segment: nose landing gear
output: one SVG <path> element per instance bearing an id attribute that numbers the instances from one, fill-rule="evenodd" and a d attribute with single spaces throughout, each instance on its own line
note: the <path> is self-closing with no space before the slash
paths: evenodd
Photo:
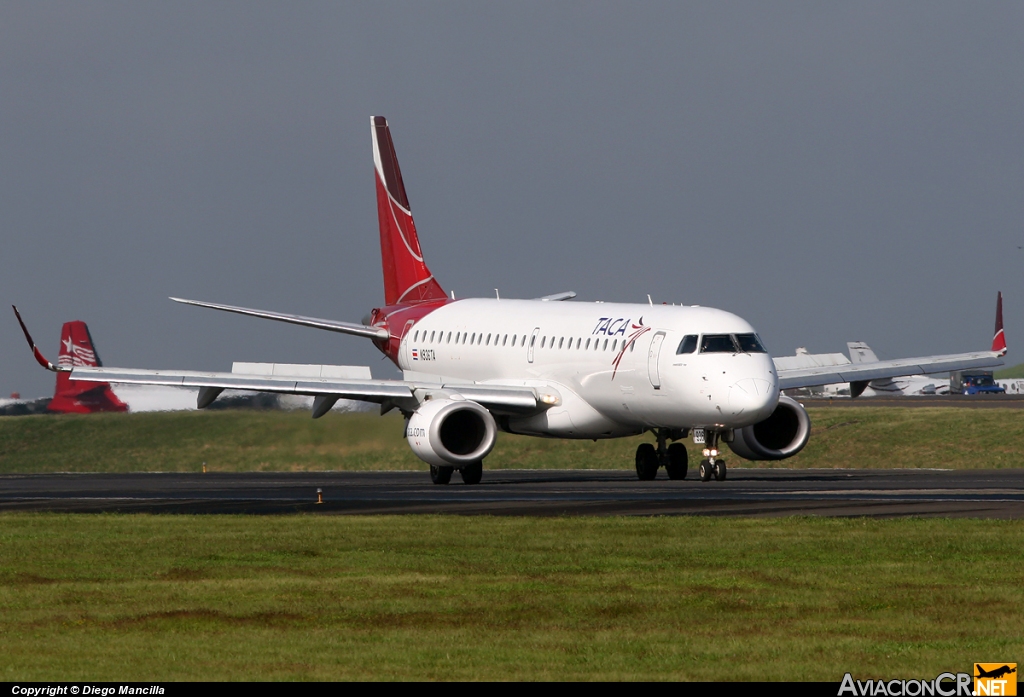
<path id="1" fill-rule="evenodd" d="M 710 481 L 713 476 L 716 481 L 725 481 L 727 474 L 726 464 L 724 460 L 718 458 L 720 433 L 716 431 L 706 431 L 705 447 L 702 453 L 706 459 L 702 460 L 699 470 L 701 481 L 704 482 Z"/>

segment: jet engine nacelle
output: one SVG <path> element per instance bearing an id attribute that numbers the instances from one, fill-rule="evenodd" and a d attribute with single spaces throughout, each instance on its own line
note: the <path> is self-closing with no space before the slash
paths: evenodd
<path id="1" fill-rule="evenodd" d="M 476 402 L 441 398 L 426 401 L 412 414 L 406 425 L 406 438 L 413 451 L 419 458 L 432 465 L 460 468 L 483 459 L 494 447 L 497 430 L 494 419 L 488 410 Z"/>
<path id="2" fill-rule="evenodd" d="M 784 395 L 779 398 L 778 406 L 768 418 L 758 423 L 735 431 L 729 448 L 741 457 L 751 460 L 780 460 L 794 456 L 803 449 L 809 439 L 811 426 L 809 417 L 805 409 L 796 401 Z"/>

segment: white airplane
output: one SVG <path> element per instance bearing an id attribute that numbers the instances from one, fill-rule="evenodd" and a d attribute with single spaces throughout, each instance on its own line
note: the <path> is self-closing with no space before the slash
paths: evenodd
<path id="1" fill-rule="evenodd" d="M 530 300 L 497 299 L 455 299 L 446 295 L 424 260 L 386 119 L 371 116 L 373 152 L 384 281 L 384 305 L 374 309 L 362 323 L 351 323 L 173 298 L 179 302 L 368 338 L 404 372 L 402 381 L 351 377 L 350 366 L 322 366 L 298 376 L 276 368 L 236 369 L 229 373 L 73 367 L 70 380 L 199 387 L 198 407 L 208 406 L 225 388 L 314 396 L 313 417 L 321 417 L 340 397 L 379 403 L 383 414 L 396 408 L 406 416 L 405 438 L 416 455 L 429 464 L 433 482 L 445 485 L 457 469 L 467 485 L 481 481 L 483 459 L 492 451 L 498 430 L 544 437 L 594 439 L 653 433 L 656 442 L 639 445 L 634 462 L 639 479 L 654 479 L 662 465 L 672 480 L 687 476 L 687 452 L 680 440 L 691 434 L 705 445 L 699 470 L 702 481 L 726 479 L 726 465 L 720 454 L 720 442 L 729 443 L 734 453 L 752 460 L 780 460 L 799 453 L 810 436 L 810 420 L 800 403 L 779 394 L 782 388 L 877 379 L 930 371 L 1001 365 L 1005 342 L 989 351 L 845 366 L 777 370 L 751 323 L 731 313 L 706 307 L 641 304 L 562 302 L 576 296 L 572 291 Z"/>

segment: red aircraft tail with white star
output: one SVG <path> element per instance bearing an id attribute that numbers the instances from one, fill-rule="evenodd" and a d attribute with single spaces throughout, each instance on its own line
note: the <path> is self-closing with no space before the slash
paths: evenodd
<path id="1" fill-rule="evenodd" d="M 67 413 L 86 413 L 110 411 L 119 412 L 127 411 L 128 407 L 111 390 L 109 383 L 86 381 L 70 381 L 68 372 L 63 371 L 79 367 L 98 367 L 102 365 L 94 346 L 87 325 L 81 321 L 71 321 L 63 325 L 61 336 L 61 345 L 57 363 L 58 369 L 55 394 L 47 409 L 52 412 Z"/>
<path id="2" fill-rule="evenodd" d="M 73 368 L 102 366 L 86 324 L 81 321 L 66 322 L 62 328 L 60 349 L 56 366 L 48 361 L 35 344 L 16 307 L 13 308 L 15 313 L 36 360 L 41 366 L 57 373 L 55 394 L 47 408 L 49 412 L 64 413 L 124 412 L 129 408 L 112 391 L 109 383 L 77 380 L 72 382 L 68 377 Z"/>

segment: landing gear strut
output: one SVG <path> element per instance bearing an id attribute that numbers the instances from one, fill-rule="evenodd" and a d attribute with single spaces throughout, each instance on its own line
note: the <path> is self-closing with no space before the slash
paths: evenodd
<path id="1" fill-rule="evenodd" d="M 726 464 L 724 460 L 718 458 L 720 432 L 708 430 L 706 433 L 705 447 L 702 453 L 706 459 L 701 461 L 699 469 L 701 481 L 704 482 L 710 481 L 713 476 L 716 481 L 725 481 L 727 474 Z"/>

